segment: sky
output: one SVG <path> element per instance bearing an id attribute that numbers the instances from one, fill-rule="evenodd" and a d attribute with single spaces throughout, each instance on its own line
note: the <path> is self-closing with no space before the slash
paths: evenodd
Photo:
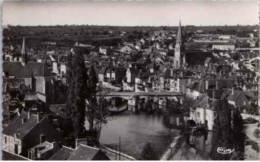
<path id="1" fill-rule="evenodd" d="M 180 19 L 182 21 L 182 25 L 219 25 L 254 25 L 259 23 L 259 5 L 257 0 L 249 1 L 231 1 L 224 0 L 212 1 L 181 1 L 160 1 L 156 0 L 152 1 L 142 1 L 138 0 L 134 1 L 125 1 L 121 2 L 117 1 L 109 1 L 111 2 L 96 0 L 98 1 L 45 1 L 37 2 L 23 0 L 25 1 L 8 1 L 3 3 L 3 17 L 2 21 L 3 25 L 44 25 L 70 25 L 74 24 L 79 25 L 108 25 L 131 26 L 177 26 Z"/>

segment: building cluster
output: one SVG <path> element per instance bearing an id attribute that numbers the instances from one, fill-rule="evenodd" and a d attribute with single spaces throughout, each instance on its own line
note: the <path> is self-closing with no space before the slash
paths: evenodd
<path id="1" fill-rule="evenodd" d="M 208 34 L 196 34 L 184 40 L 182 36 L 183 32 L 180 24 L 176 34 L 166 31 L 156 31 L 143 38 L 132 41 L 125 41 L 122 45 L 114 46 L 97 46 L 75 42 L 74 47 L 85 49 L 84 60 L 86 68 L 94 67 L 99 81 L 98 87 L 104 90 L 115 91 L 140 92 L 178 92 L 191 99 L 193 104 L 186 108 L 190 110 L 189 118 L 197 124 L 207 125 L 208 129 L 212 131 L 217 108 L 220 101 L 225 99 L 233 107 L 240 110 L 241 114 L 254 117 L 259 114 L 260 101 L 258 96 L 259 80 L 259 51 L 254 48 L 255 38 L 246 39 L 251 43 L 250 48 L 241 48 L 237 45 L 237 41 L 241 41 L 245 38 L 240 38 L 234 35 Z M 68 55 L 71 51 L 71 47 L 59 47 L 48 51 L 38 48 L 38 50 L 26 48 L 26 40 L 24 37 L 20 48 L 4 47 L 3 66 L 3 118 L 3 157 L 15 159 L 68 160 L 107 160 L 114 156 L 114 152 L 108 149 L 90 147 L 83 143 L 77 143 L 75 148 L 68 148 L 59 125 L 59 119 L 62 115 L 62 105 L 66 99 L 66 76 Z M 188 60 L 193 51 L 213 54 L 202 58 L 203 64 L 191 65 L 194 60 Z M 55 46 L 56 44 L 45 42 L 45 45 Z"/>

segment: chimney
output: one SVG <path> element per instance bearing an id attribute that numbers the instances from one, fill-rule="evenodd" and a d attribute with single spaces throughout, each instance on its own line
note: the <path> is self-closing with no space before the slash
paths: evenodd
<path id="1" fill-rule="evenodd" d="M 26 118 L 23 118 L 22 120 L 22 124 L 24 124 L 26 122 Z"/>
<path id="2" fill-rule="evenodd" d="M 205 82 L 205 89 L 208 90 L 209 84 L 207 79 Z"/>
<path id="3" fill-rule="evenodd" d="M 234 95 L 234 87 L 232 87 L 232 95 Z"/>
<path id="4" fill-rule="evenodd" d="M 37 123 L 39 123 L 39 113 L 37 113 Z"/>
<path id="5" fill-rule="evenodd" d="M 29 120 L 30 118 L 30 110 L 28 110 L 27 117 Z"/>
<path id="6" fill-rule="evenodd" d="M 216 79 L 216 90 L 219 89 L 218 81 Z"/>
<path id="7" fill-rule="evenodd" d="M 78 139 L 76 137 L 75 142 L 75 148 L 79 147 L 78 146 Z"/>
<path id="8" fill-rule="evenodd" d="M 215 99 L 216 99 L 216 91 L 214 89 L 212 92 L 212 98 Z"/>

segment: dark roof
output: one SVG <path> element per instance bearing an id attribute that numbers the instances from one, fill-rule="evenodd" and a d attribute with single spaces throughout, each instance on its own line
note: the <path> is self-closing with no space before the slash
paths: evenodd
<path id="1" fill-rule="evenodd" d="M 190 85 L 192 86 L 189 86 L 191 90 L 193 90 L 199 92 L 204 92 L 205 90 L 205 84 L 203 80 L 201 80 L 197 82 L 194 82 Z"/>
<path id="2" fill-rule="evenodd" d="M 225 98 L 229 92 L 231 90 L 227 89 L 216 89 L 218 90 L 214 89 L 208 89 L 206 92 L 208 96 L 208 97 L 213 98 L 214 97 L 216 99 L 221 99 L 222 97 Z"/>
<path id="3" fill-rule="evenodd" d="M 125 77 L 126 73 L 126 68 L 122 68 L 118 67 L 115 69 L 116 76 Z"/>
<path id="4" fill-rule="evenodd" d="M 258 92 L 256 91 L 245 91 L 246 96 L 247 96 L 253 99 L 253 100 L 257 100 L 258 98 Z"/>
<path id="5" fill-rule="evenodd" d="M 31 160 L 29 159 L 28 159 L 22 156 L 8 152 L 3 150 L 2 153 L 2 160 L 22 160 L 20 161 Z"/>
<path id="6" fill-rule="evenodd" d="M 172 77 L 171 74 L 171 69 L 167 68 L 166 69 L 164 72 L 163 74 L 162 72 L 162 76 L 166 79 L 167 78 L 171 78 Z"/>
<path id="7" fill-rule="evenodd" d="M 3 134 L 10 135 L 10 136 L 14 136 L 14 134 L 15 134 L 19 135 L 16 137 L 21 139 L 26 135 L 27 135 L 32 128 L 36 125 L 37 125 L 37 115 L 32 114 L 28 120 L 28 113 L 24 112 L 22 112 L 18 118 L 9 125 L 3 129 Z M 25 123 L 22 123 L 23 118 L 24 119 L 26 119 Z"/>
<path id="8" fill-rule="evenodd" d="M 208 96 L 204 94 L 205 95 L 201 95 L 196 102 L 194 106 L 194 107 L 205 108 L 208 106 L 209 102 L 207 101 L 209 101 L 209 97 Z"/>
<path id="9" fill-rule="evenodd" d="M 145 58 L 141 57 L 143 58 L 140 58 L 139 61 L 138 59 L 136 63 L 143 64 L 145 64 L 146 61 Z"/>
<path id="10" fill-rule="evenodd" d="M 232 101 L 236 101 L 235 102 L 242 99 L 247 100 L 253 99 L 250 97 L 252 96 L 247 95 L 244 91 L 236 90 L 235 89 L 233 95 L 231 91 L 231 93 L 228 97 L 228 100 Z"/>
<path id="11" fill-rule="evenodd" d="M 203 62 L 206 64 L 207 64 L 211 61 L 211 57 L 207 57 L 205 61 Z"/>
<path id="12" fill-rule="evenodd" d="M 14 88 L 18 89 L 22 83 L 23 85 L 24 83 L 24 79 L 13 78 L 9 78 L 8 77 L 7 82 L 9 88 Z"/>
<path id="13" fill-rule="evenodd" d="M 74 149 L 68 147 L 62 146 L 62 148 L 52 155 L 48 160 L 67 160 L 68 158 L 72 153 Z"/>
<path id="14" fill-rule="evenodd" d="M 25 93 L 24 101 L 36 101 L 38 98 L 36 93 Z"/>
<path id="15" fill-rule="evenodd" d="M 91 147 L 84 145 L 81 144 L 78 148 L 75 149 L 69 157 L 68 160 L 109 160 L 107 156 L 100 150 L 97 148 Z"/>
<path id="16" fill-rule="evenodd" d="M 3 68 L 4 72 L 8 74 L 10 76 L 15 76 L 19 78 L 25 77 L 38 76 L 47 76 L 51 75 L 50 70 L 48 70 L 46 65 L 45 64 L 45 63 L 32 62 L 28 62 L 24 67 L 21 62 L 4 62 L 3 64 Z"/>
<path id="17" fill-rule="evenodd" d="M 66 118 L 66 112 L 65 114 L 66 104 L 51 104 L 49 107 L 50 111 L 51 111 L 57 115 L 63 118 Z"/>
<path id="18" fill-rule="evenodd" d="M 138 75 L 139 71 L 138 69 L 134 68 L 130 68 L 130 70 L 131 74 Z"/>
<path id="19" fill-rule="evenodd" d="M 98 70 L 98 74 L 105 74 L 107 68 L 105 67 L 103 67 Z"/>
<path id="20" fill-rule="evenodd" d="M 63 139 L 58 131 L 54 127 L 50 121 L 47 115 L 44 116 L 37 122 L 38 115 L 33 114 L 31 114 L 28 120 L 28 113 L 24 112 L 22 112 L 20 116 L 19 116 L 6 127 L 3 130 L 3 134 L 9 135 L 10 136 L 14 136 L 15 133 L 20 140 L 26 140 L 27 143 L 26 143 L 28 147 L 32 147 L 38 144 L 39 135 L 43 133 L 46 137 L 46 141 L 47 140 L 50 142 L 56 141 L 57 142 L 63 142 Z M 23 124 L 23 119 L 27 119 L 25 120 Z M 24 137 L 28 137 L 29 138 L 24 138 Z"/>

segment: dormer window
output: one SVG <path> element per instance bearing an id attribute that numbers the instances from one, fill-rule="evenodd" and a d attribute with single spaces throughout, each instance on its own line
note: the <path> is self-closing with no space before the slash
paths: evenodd
<path id="1" fill-rule="evenodd" d="M 4 137 L 5 144 L 7 144 L 7 136 Z"/>
<path id="2" fill-rule="evenodd" d="M 15 141 L 17 139 L 18 135 L 16 132 L 14 135 Z"/>
<path id="3" fill-rule="evenodd" d="M 42 142 L 46 141 L 46 137 L 45 134 L 41 134 L 40 137 L 40 143 L 44 143 Z"/>
<path id="4" fill-rule="evenodd" d="M 25 118 L 22 119 L 22 124 L 26 123 L 27 119 Z"/>

